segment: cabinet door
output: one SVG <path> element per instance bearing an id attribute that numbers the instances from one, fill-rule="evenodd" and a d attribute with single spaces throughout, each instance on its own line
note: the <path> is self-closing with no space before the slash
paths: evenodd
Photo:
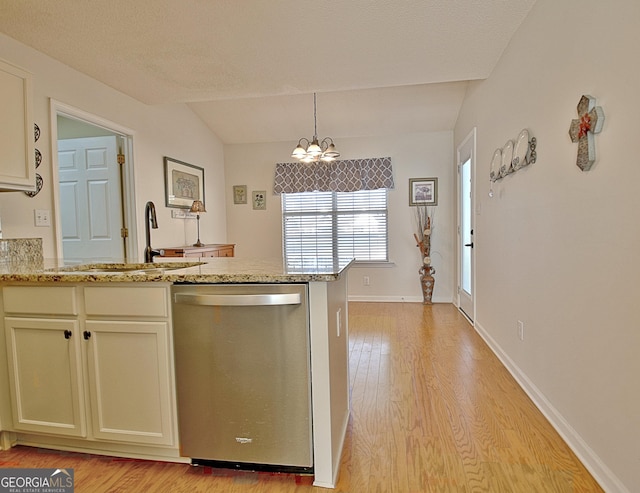
<path id="1" fill-rule="evenodd" d="M 40 432 L 69 436 L 86 437 L 86 422 L 84 412 L 84 400 L 81 383 L 80 338 L 77 320 L 62 320 L 10 317 L 5 317 L 5 323 L 14 429 L 19 431 Z"/>
<path id="2" fill-rule="evenodd" d="M 147 444 L 173 445 L 173 421 L 168 344 L 168 322 L 96 321 L 86 321 L 88 370 L 93 436 L 99 439 Z"/>
<path id="3" fill-rule="evenodd" d="M 35 190 L 35 166 L 34 125 L 31 106 L 31 74 L 19 68 L 4 62 L 0 61 L 0 106 L 2 113 L 0 120 L 0 147 L 2 154 L 0 161 L 0 190 Z"/>

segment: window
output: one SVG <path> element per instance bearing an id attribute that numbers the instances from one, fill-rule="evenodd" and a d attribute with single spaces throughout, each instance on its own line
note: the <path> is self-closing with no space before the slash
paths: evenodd
<path id="1" fill-rule="evenodd" d="M 336 258 L 354 258 L 360 261 L 388 261 L 387 223 L 387 189 L 353 191 L 351 192 L 318 192 L 282 193 L 284 253 L 287 264 L 302 267 L 332 267 Z"/>

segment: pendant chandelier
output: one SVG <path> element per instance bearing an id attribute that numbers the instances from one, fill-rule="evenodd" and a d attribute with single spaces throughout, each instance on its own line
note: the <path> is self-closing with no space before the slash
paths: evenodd
<path id="1" fill-rule="evenodd" d="M 303 137 L 299 141 L 296 147 L 292 152 L 291 157 L 295 158 L 304 163 L 309 163 L 321 161 L 329 162 L 334 160 L 341 155 L 336 149 L 333 141 L 330 137 L 326 137 L 319 142 L 317 135 L 317 117 L 316 94 L 314 91 L 314 134 L 311 141 Z M 304 142 L 305 147 L 302 146 Z"/>

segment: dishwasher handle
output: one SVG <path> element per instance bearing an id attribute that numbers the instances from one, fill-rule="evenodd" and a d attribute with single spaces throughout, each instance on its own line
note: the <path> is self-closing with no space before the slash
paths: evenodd
<path id="1" fill-rule="evenodd" d="M 199 294 L 177 293 L 174 296 L 174 302 L 178 304 L 183 304 L 213 306 L 266 306 L 289 305 L 297 305 L 301 304 L 301 293 L 250 294 Z"/>

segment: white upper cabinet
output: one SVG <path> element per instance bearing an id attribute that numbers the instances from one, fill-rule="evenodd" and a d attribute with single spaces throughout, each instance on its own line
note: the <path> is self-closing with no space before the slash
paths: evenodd
<path id="1" fill-rule="evenodd" d="M 32 115 L 32 78 L 31 74 L 17 67 L 0 60 L 0 150 L 0 191 L 14 190 L 35 191 L 35 159 L 34 136 L 34 123 Z"/>

